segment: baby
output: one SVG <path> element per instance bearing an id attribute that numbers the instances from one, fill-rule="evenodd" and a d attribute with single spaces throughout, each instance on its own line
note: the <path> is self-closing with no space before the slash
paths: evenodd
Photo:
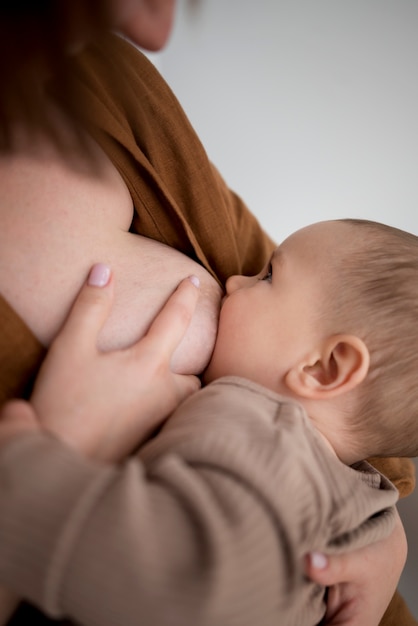
<path id="1" fill-rule="evenodd" d="M 324 612 L 323 596 L 312 583 L 304 579 L 301 564 L 305 553 L 314 549 L 330 552 L 354 548 L 382 537 L 391 529 L 396 492 L 388 482 L 362 459 L 378 456 L 416 456 L 418 448 L 417 328 L 418 308 L 418 237 L 378 223 L 359 220 L 342 220 L 313 224 L 293 234 L 276 249 L 268 265 L 255 277 L 233 276 L 227 281 L 214 352 L 204 376 L 207 387 L 190 398 L 172 415 L 159 437 L 143 449 L 142 456 L 147 465 L 164 457 L 176 440 L 193 441 L 200 451 L 199 463 L 206 465 L 207 474 L 213 469 L 217 435 L 223 431 L 224 443 L 222 455 L 228 458 L 212 485 L 212 490 L 225 506 L 224 515 L 239 520 L 253 539 L 254 550 L 260 550 L 261 535 L 276 534 L 277 544 L 272 556 L 277 574 L 271 589 L 265 589 L 266 623 L 270 623 L 276 601 L 279 623 L 301 626 L 320 622 Z M 226 531 L 218 541 L 227 543 L 231 538 Z M 227 484 L 220 488 L 222 471 Z"/>
<path id="2" fill-rule="evenodd" d="M 276 249 L 267 267 L 256 277 L 233 276 L 228 280 L 219 322 L 217 341 L 205 378 L 206 383 L 225 375 L 241 376 L 298 401 L 304 408 L 313 424 L 326 438 L 341 460 L 347 464 L 374 456 L 416 456 L 418 448 L 418 387 L 417 383 L 418 299 L 418 238 L 411 234 L 382 224 L 359 220 L 342 220 L 317 223 L 294 233 Z"/>

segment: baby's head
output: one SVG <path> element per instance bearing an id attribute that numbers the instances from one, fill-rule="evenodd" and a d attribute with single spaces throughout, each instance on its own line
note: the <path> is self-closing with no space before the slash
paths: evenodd
<path id="1" fill-rule="evenodd" d="M 418 237 L 381 224 L 360 220 L 341 220 L 317 223 L 297 231 L 278 247 L 268 265 L 255 277 L 234 276 L 229 279 L 221 312 L 217 342 L 205 378 L 207 382 L 224 375 L 243 376 L 285 395 L 290 395 L 301 402 L 316 425 L 329 439 L 341 457 L 348 462 L 369 456 L 417 456 L 418 449 Z"/>

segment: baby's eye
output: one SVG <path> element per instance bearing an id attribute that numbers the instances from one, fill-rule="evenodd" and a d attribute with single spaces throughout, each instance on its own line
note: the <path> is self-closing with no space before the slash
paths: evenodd
<path id="1" fill-rule="evenodd" d="M 260 280 L 265 281 L 267 281 L 271 282 L 272 276 L 272 266 L 270 262 L 268 267 L 267 272 Z"/>

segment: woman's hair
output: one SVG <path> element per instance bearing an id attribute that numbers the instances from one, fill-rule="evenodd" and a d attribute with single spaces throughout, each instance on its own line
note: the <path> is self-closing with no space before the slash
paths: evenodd
<path id="1" fill-rule="evenodd" d="M 368 347 L 371 359 L 370 370 L 364 382 L 359 388 L 359 404 L 357 413 L 349 419 L 355 429 L 370 439 L 372 456 L 418 456 L 418 237 L 404 231 L 371 221 L 351 219 L 342 221 L 351 228 L 346 251 L 336 271 L 335 279 L 337 284 L 333 294 L 333 305 L 336 318 L 345 330 L 360 336 Z"/>
<path id="2" fill-rule="evenodd" d="M 0 110 L 0 152 L 12 148 L 13 128 L 20 126 L 30 131 L 45 132 L 54 138 L 54 125 L 45 106 L 45 93 L 49 78 L 59 81 L 61 105 L 69 116 L 75 116 L 77 110 L 68 61 L 73 53 L 109 26 L 108 0 L 0 0 L 0 75 L 1 87 Z"/>

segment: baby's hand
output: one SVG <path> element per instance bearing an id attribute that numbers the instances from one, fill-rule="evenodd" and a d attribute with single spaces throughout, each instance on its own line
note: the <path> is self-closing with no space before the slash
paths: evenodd
<path id="1" fill-rule="evenodd" d="M 150 435 L 182 400 L 199 388 L 200 382 L 196 377 L 174 374 L 170 369 L 170 361 L 190 322 L 200 293 L 192 278 L 183 280 L 154 321 L 146 335 L 128 349 L 103 353 L 97 349 L 97 338 L 111 308 L 113 297 L 113 282 L 109 269 L 102 265 L 95 265 L 90 273 L 88 282 L 83 286 L 61 331 L 53 342 L 40 372 L 30 401 L 43 427 L 87 456 L 103 461 L 117 461 L 124 457 Z"/>

